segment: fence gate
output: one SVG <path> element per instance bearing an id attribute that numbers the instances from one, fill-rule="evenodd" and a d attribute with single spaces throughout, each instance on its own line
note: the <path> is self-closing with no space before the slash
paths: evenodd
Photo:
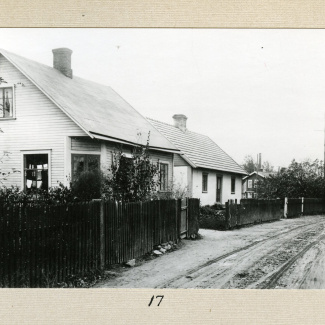
<path id="1" fill-rule="evenodd" d="M 188 198 L 186 198 L 179 200 L 180 202 L 180 209 L 179 214 L 180 216 L 179 221 L 180 219 L 179 228 L 179 232 L 180 238 L 184 238 L 187 237 L 188 227 Z"/>

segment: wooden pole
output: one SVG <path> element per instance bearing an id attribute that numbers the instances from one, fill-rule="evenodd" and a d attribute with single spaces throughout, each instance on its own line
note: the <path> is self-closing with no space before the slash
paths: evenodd
<path id="1" fill-rule="evenodd" d="M 284 218 L 287 218 L 288 208 L 288 199 L 289 198 L 285 197 L 284 206 Z"/>

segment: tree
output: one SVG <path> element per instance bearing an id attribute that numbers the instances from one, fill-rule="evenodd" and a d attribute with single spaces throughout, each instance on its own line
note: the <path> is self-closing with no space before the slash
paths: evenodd
<path id="1" fill-rule="evenodd" d="M 313 161 L 307 160 L 299 163 L 293 160 L 289 166 L 281 171 L 274 175 L 271 175 L 258 182 L 258 194 L 260 198 L 279 198 L 283 199 L 284 197 L 295 198 L 303 197 L 316 198 L 324 198 L 324 188 L 325 190 L 323 167 L 323 162 L 318 160 Z"/>
<path id="2" fill-rule="evenodd" d="M 242 165 L 243 169 L 249 174 L 257 170 L 258 169 L 258 165 L 257 161 L 255 161 L 251 155 L 246 155 L 244 159 L 244 163 Z M 264 172 L 273 172 L 274 170 L 274 168 L 269 161 L 264 161 L 261 167 L 262 168 Z"/>
<path id="3" fill-rule="evenodd" d="M 104 196 L 118 200 L 131 201 L 141 201 L 149 198 L 152 192 L 154 192 L 159 184 L 159 161 L 157 164 L 153 164 L 150 159 L 149 152 L 149 144 L 150 134 L 149 132 L 147 143 L 145 146 L 139 145 L 134 148 L 131 158 L 127 158 L 123 153 L 121 148 L 118 150 L 113 152 L 113 162 L 109 172 L 110 172 L 105 181 L 103 192 Z"/>
<path id="4" fill-rule="evenodd" d="M 244 163 L 242 165 L 243 169 L 249 174 L 253 172 L 254 171 L 256 171 L 257 167 L 257 163 L 256 163 L 251 155 L 246 155 L 244 159 Z"/>
<path id="5" fill-rule="evenodd" d="M 274 167 L 272 166 L 271 165 L 269 161 L 265 161 L 262 165 L 262 168 L 264 172 L 274 172 Z"/>

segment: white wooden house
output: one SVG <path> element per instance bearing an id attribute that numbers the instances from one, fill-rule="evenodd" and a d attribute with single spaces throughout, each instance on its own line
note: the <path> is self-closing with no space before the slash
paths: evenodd
<path id="1" fill-rule="evenodd" d="M 78 172 L 100 167 L 105 171 L 112 163 L 112 152 L 117 146 L 122 145 L 125 152 L 130 154 L 134 145 L 146 143 L 148 134 L 150 131 L 150 152 L 153 163 L 159 160 L 163 173 L 163 184 L 167 184 L 173 177 L 173 153 L 180 151 L 162 135 L 141 115 L 113 90 L 109 87 L 74 76 L 71 67 L 71 50 L 63 48 L 53 50 L 53 68 L 0 49 L 0 77 L 5 81 L 0 84 L 0 139 L 0 158 L 4 152 L 9 154 L 0 167 L 2 171 L 9 171 L 12 167 L 21 172 L 12 174 L 4 182 L 4 186 L 17 185 L 24 189 L 39 187 L 45 189 L 56 185 L 60 182 L 67 184 L 67 177 L 73 177 Z"/>
<path id="2" fill-rule="evenodd" d="M 181 151 L 181 155 L 176 153 L 174 160 L 174 182 L 179 186 L 188 187 L 191 196 L 200 199 L 202 205 L 211 205 L 217 202 L 223 204 L 230 199 L 241 200 L 242 184 L 242 177 L 247 174 L 235 161 L 214 142 L 208 137 L 204 135 L 190 131 L 186 127 L 187 116 L 180 114 L 173 115 L 174 125 L 161 122 L 151 119 L 147 119 Z"/>

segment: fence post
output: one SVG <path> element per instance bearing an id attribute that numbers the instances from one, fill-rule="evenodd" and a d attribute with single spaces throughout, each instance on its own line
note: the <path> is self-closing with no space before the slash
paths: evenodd
<path id="1" fill-rule="evenodd" d="M 284 206 L 284 218 L 287 218 L 288 210 L 288 199 L 289 198 L 285 197 Z"/>
<path id="2" fill-rule="evenodd" d="M 104 227 L 105 209 L 105 201 L 102 199 L 100 203 L 100 270 L 103 271 L 105 267 L 105 234 Z"/>
<path id="3" fill-rule="evenodd" d="M 304 211 L 304 197 L 302 197 L 302 201 L 301 210 L 301 215 L 303 215 Z"/>
<path id="4" fill-rule="evenodd" d="M 178 201 L 179 203 L 178 199 L 175 198 L 175 230 L 176 234 L 175 235 L 175 239 L 176 243 L 178 242 L 179 234 L 179 226 L 178 209 Z"/>
<path id="5" fill-rule="evenodd" d="M 226 211 L 225 222 L 226 222 L 225 229 L 228 230 L 229 228 L 229 221 L 230 213 L 229 204 L 229 200 L 225 203 L 226 207 Z"/>

